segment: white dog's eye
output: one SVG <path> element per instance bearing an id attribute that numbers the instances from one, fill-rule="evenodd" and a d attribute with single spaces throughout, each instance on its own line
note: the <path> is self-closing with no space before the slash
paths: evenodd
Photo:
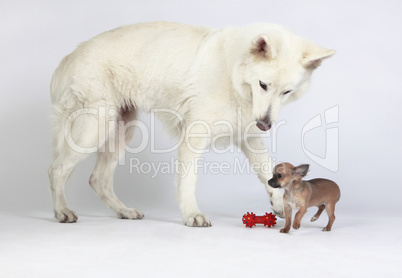
<path id="1" fill-rule="evenodd" d="M 259 84 L 262 89 L 266 91 L 267 89 L 267 84 L 263 83 L 265 82 L 259 81 Z"/>
<path id="2" fill-rule="evenodd" d="M 288 91 L 283 92 L 283 96 L 284 95 L 288 94 L 292 92 L 292 90 L 288 90 Z"/>

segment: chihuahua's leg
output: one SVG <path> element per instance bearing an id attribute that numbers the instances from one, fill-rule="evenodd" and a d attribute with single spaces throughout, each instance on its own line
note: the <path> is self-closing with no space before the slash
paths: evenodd
<path id="1" fill-rule="evenodd" d="M 285 204 L 284 210 L 285 212 L 286 221 L 285 223 L 285 227 L 280 230 L 280 233 L 288 233 L 290 229 L 291 225 L 292 217 L 292 209 L 286 202 Z"/>
<path id="2" fill-rule="evenodd" d="M 303 207 L 300 207 L 299 211 L 296 213 L 293 225 L 294 230 L 295 229 L 299 229 L 301 224 L 301 221 L 303 217 L 307 211 L 307 207 L 305 206 L 301 206 Z"/>
<path id="3" fill-rule="evenodd" d="M 329 203 L 327 204 L 326 204 L 325 208 L 329 218 L 329 221 L 326 227 L 323 228 L 323 231 L 331 231 L 332 226 L 334 221 L 335 221 L 335 213 L 334 215 L 335 208 L 335 204 L 333 203 Z"/>
<path id="4" fill-rule="evenodd" d="M 241 148 L 243 152 L 248 159 L 250 164 L 252 167 L 254 172 L 257 173 L 259 179 L 265 186 L 270 198 L 272 209 L 278 217 L 284 218 L 283 193 L 279 189 L 275 189 L 268 185 L 268 180 L 272 178 L 272 165 L 270 161 L 268 150 L 266 149 L 265 144 L 262 138 L 256 137 L 251 137 L 241 143 Z"/>
<path id="5" fill-rule="evenodd" d="M 316 214 L 312 217 L 310 221 L 313 222 L 319 219 L 319 218 L 321 214 L 325 208 L 325 204 L 321 204 L 323 205 L 318 206 L 318 210 Z"/>

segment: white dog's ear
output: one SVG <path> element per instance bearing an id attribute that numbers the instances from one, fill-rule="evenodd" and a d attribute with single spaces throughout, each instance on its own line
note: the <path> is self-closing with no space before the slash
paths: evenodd
<path id="1" fill-rule="evenodd" d="M 253 54 L 262 58 L 265 58 L 272 59 L 275 57 L 275 53 L 272 47 L 269 43 L 268 41 L 268 37 L 265 35 L 259 35 L 252 41 L 251 52 Z"/>
<path id="2" fill-rule="evenodd" d="M 318 67 L 324 59 L 326 59 L 330 57 L 335 54 L 335 50 L 331 50 L 327 49 L 314 45 L 310 45 L 303 55 L 302 61 L 301 62 L 304 67 L 310 69 L 314 69 Z"/>

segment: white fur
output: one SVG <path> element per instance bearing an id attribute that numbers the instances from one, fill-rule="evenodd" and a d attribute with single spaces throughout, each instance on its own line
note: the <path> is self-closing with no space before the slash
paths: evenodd
<path id="1" fill-rule="evenodd" d="M 220 125 L 214 125 L 219 119 L 231 123 L 234 133 L 244 134 L 246 125 L 254 123 L 249 132 L 263 134 L 255 125 L 255 121 L 265 118 L 274 123 L 282 105 L 300 97 L 308 88 L 311 72 L 323 59 L 332 55 L 334 51 L 324 49 L 280 26 L 268 24 L 257 24 L 241 28 L 228 28 L 220 30 L 165 22 L 157 22 L 125 26 L 103 33 L 78 46 L 76 50 L 64 58 L 54 74 L 51 85 L 51 98 L 53 106 L 54 124 L 53 147 L 54 160 L 49 170 L 49 174 L 56 218 L 61 222 L 76 222 L 77 216 L 67 206 L 64 194 L 64 185 L 75 165 L 88 155 L 72 150 L 66 143 L 66 136 L 78 146 L 103 148 L 90 179 L 90 184 L 102 200 L 122 218 L 134 219 L 144 217 L 139 210 L 125 207 L 115 195 L 113 189 L 113 176 L 115 168 L 124 151 L 122 144 L 110 143 L 111 138 L 127 142 L 132 138 L 133 127 L 122 133 L 118 125 L 110 126 L 100 122 L 96 113 L 85 113 L 70 123 L 68 119 L 74 112 L 84 108 L 95 110 L 103 107 L 118 112 L 106 115 L 109 123 L 121 120 L 127 123 L 135 119 L 139 111 L 150 111 L 155 108 L 170 109 L 179 113 L 183 119 L 169 115 L 161 117 L 171 133 L 178 136 L 184 132 L 187 137 L 190 132 L 187 127 L 194 121 L 202 120 L 211 127 L 211 137 L 193 138 L 179 147 L 178 156 L 180 162 L 192 162 L 203 154 L 195 153 L 193 149 L 204 149 L 210 147 L 212 137 L 228 131 Z M 195 197 L 197 177 L 195 171 L 189 171 L 188 175 L 178 175 L 178 199 L 185 224 L 191 226 L 209 226 L 210 222 L 199 210 Z M 250 162 L 259 165 L 269 160 L 262 138 L 251 138 L 247 141 L 236 137 L 234 143 L 242 149 Z M 281 193 L 267 185 L 272 173 L 261 171 L 258 176 L 269 192 L 274 210 L 279 214 L 284 214 Z M 195 125 L 190 131 L 205 133 L 199 125 Z M 268 85 L 268 90 L 264 91 L 259 84 L 260 80 Z M 263 152 L 256 153 L 250 149 L 249 145 L 256 149 L 264 148 Z M 111 134 L 98 134 L 104 127 Z M 241 120 L 237 120 L 241 109 Z M 281 94 L 290 90 L 291 94 Z"/>

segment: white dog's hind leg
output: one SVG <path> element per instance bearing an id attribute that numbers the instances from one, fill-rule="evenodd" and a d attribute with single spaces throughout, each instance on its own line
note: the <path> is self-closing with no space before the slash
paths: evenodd
<path id="1" fill-rule="evenodd" d="M 90 185 L 104 203 L 116 213 L 118 218 L 125 219 L 140 219 L 144 217 L 143 213 L 139 210 L 135 208 L 127 208 L 119 199 L 116 195 L 113 188 L 113 178 L 116 166 L 117 166 L 119 159 L 118 150 L 114 153 L 106 152 L 102 152 L 98 153 L 97 163 L 93 172 L 89 180 Z"/>
<path id="2" fill-rule="evenodd" d="M 272 176 L 272 164 L 271 166 L 269 155 L 262 138 L 255 137 L 247 138 L 247 142 L 243 142 L 241 147 L 244 154 L 249 160 L 249 162 L 253 169 L 257 174 L 259 179 L 264 185 L 269 195 L 272 208 L 276 215 L 282 218 L 284 217 L 284 213 L 283 196 L 282 192 L 278 189 L 274 189 L 268 185 L 268 181 Z"/>
<path id="3" fill-rule="evenodd" d="M 85 156 L 70 153 L 64 156 L 60 160 L 60 157 L 55 160 L 50 167 L 48 171 L 49 176 L 50 184 L 54 207 L 54 211 L 56 219 L 61 223 L 72 223 L 77 222 L 78 218 L 74 211 L 67 208 L 67 204 L 65 196 L 65 184 L 70 175 L 77 163 L 85 158 Z"/>
<path id="4" fill-rule="evenodd" d="M 102 201 L 117 214 L 118 218 L 125 219 L 140 219 L 144 217 L 143 213 L 139 210 L 135 208 L 127 208 L 119 199 L 116 195 L 113 188 L 113 176 L 118 162 L 124 155 L 126 143 L 130 141 L 133 135 L 134 129 L 134 125 L 127 125 L 130 121 L 135 119 L 136 110 L 121 112 L 121 117 L 123 121 L 120 121 L 116 128 L 113 136 L 109 139 L 98 153 L 97 163 L 89 181 L 90 185 Z M 118 137 L 118 141 L 114 139 Z M 112 146 L 114 149 L 110 150 Z"/>
<path id="5" fill-rule="evenodd" d="M 179 149 L 178 158 L 179 158 L 178 169 L 178 200 L 184 223 L 186 226 L 199 227 L 206 227 L 211 226 L 211 223 L 206 216 L 201 213 L 198 207 L 195 195 L 196 186 L 197 182 L 197 158 L 201 158 L 202 155 L 200 153 L 196 153 L 189 149 L 185 143 L 182 143 Z"/>
<path id="6" fill-rule="evenodd" d="M 76 165 L 88 156 L 89 153 L 81 152 L 79 147 L 94 146 L 98 143 L 97 132 L 98 128 L 97 121 L 92 117 L 84 116 L 74 124 L 71 125 L 75 132 L 79 136 L 75 136 L 74 145 L 68 145 L 65 139 L 65 136 L 71 136 L 72 132 L 69 128 L 64 129 L 55 127 L 54 132 L 53 147 L 54 159 L 48 171 L 54 207 L 55 217 L 61 223 L 71 223 L 76 222 L 78 218 L 74 211 L 68 209 L 65 194 L 65 184 Z M 64 128 L 64 124 L 59 122 L 55 124 Z"/>

